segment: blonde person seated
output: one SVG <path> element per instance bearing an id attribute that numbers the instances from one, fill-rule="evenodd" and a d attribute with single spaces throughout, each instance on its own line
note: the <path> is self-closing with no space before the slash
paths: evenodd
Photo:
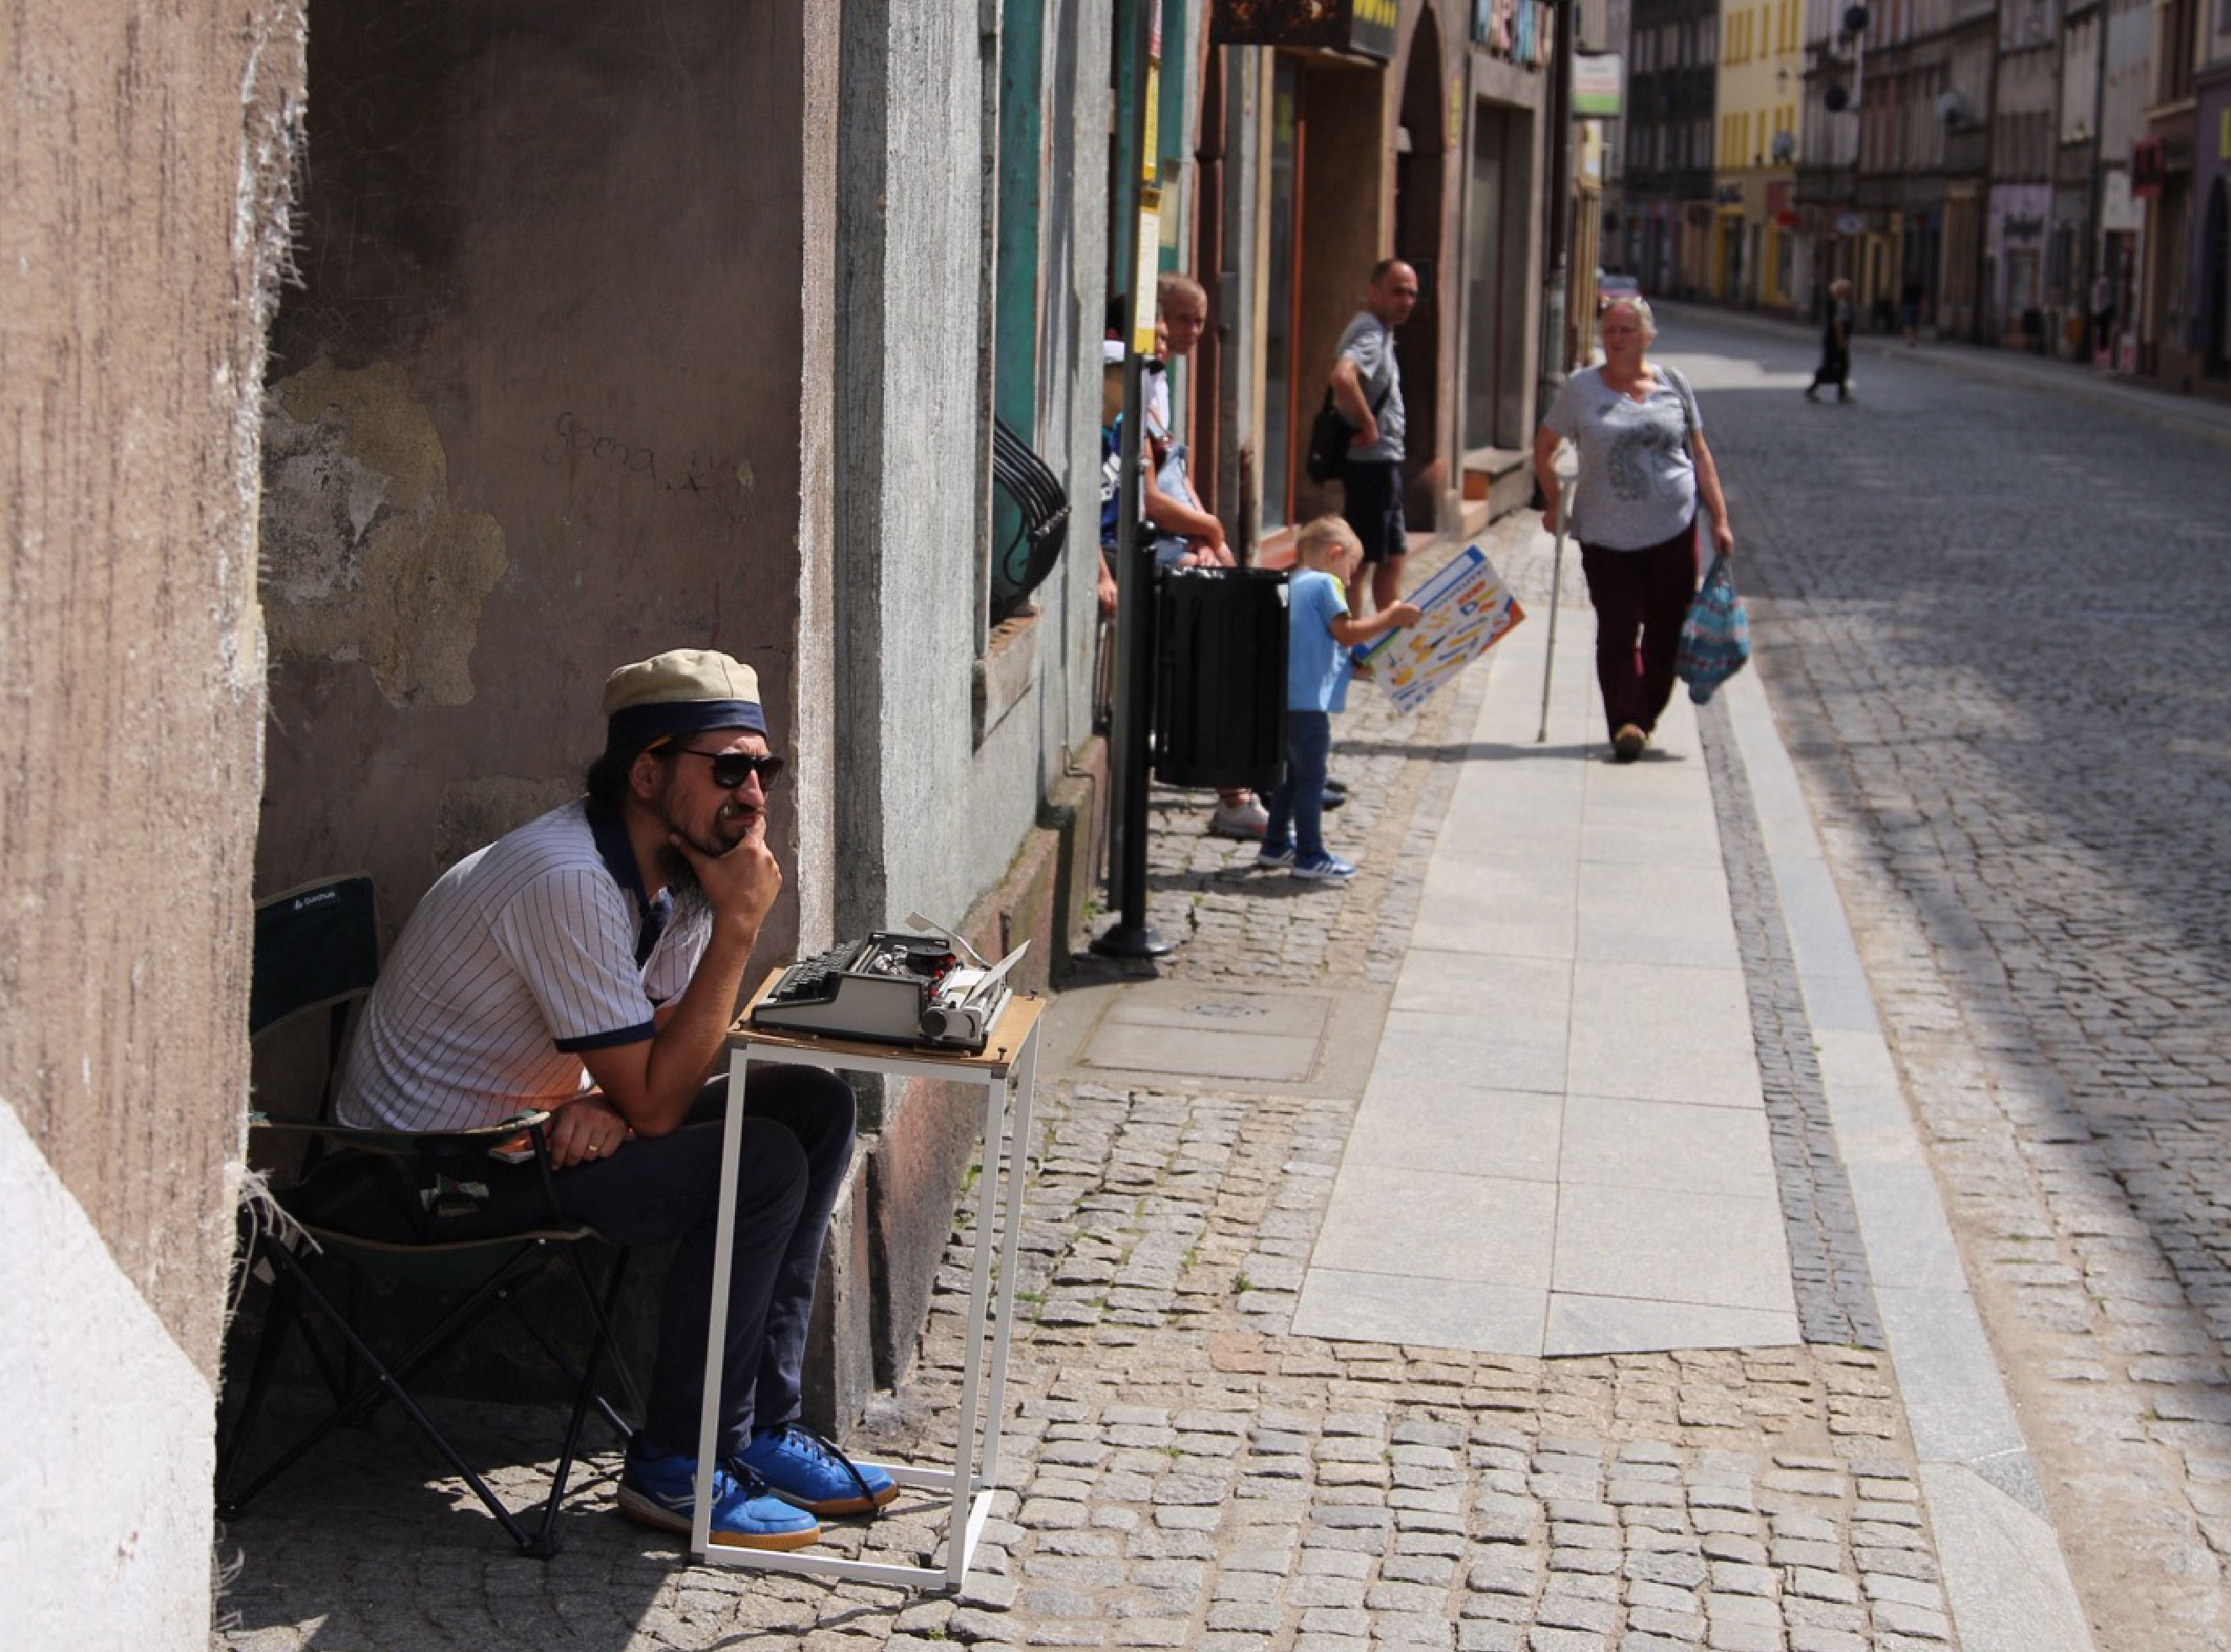
<path id="1" fill-rule="evenodd" d="M 1230 567 L 1237 564 L 1219 518 L 1201 503 L 1187 471 L 1187 447 L 1173 437 L 1166 372 L 1149 373 L 1141 434 L 1146 437 L 1147 462 L 1142 464 L 1142 516 L 1154 531 L 1156 560 L 1162 567 Z M 1157 340 L 1164 361 L 1189 354 L 1206 329 L 1208 308 L 1205 289 L 1188 276 L 1169 272 L 1160 278 L 1157 291 Z M 1246 788 L 1221 788 L 1206 830 L 1212 835 L 1253 841 L 1261 839 L 1268 817 L 1264 807 Z"/>

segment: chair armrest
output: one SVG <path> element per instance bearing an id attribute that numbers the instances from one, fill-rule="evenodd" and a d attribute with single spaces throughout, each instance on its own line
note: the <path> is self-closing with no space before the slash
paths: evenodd
<path id="1" fill-rule="evenodd" d="M 540 1145 L 543 1129 L 552 1115 L 546 1110 L 527 1110 L 495 1124 L 443 1130 L 411 1131 L 381 1126 L 359 1126 L 312 1120 L 280 1118 L 253 1111 L 248 1115 L 251 1130 L 302 1136 L 362 1150 L 391 1153 L 414 1153 L 434 1144 L 453 1144 L 468 1149 L 478 1144 L 491 1151 L 525 1133 Z"/>
<path id="2" fill-rule="evenodd" d="M 297 1180 L 281 1196 L 292 1214 L 313 1228 L 321 1224 L 316 1210 L 332 1213 L 323 1224 L 369 1239 L 396 1238 L 419 1243 L 435 1236 L 430 1231 L 392 1234 L 382 1230 L 381 1208 L 423 1209 L 436 1218 L 485 1206 L 505 1186 L 490 1162 L 531 1168 L 540 1194 L 540 1211 L 531 1218 L 533 1226 L 562 1222 L 546 1132 L 549 1111 L 527 1110 L 495 1124 L 424 1132 L 249 1115 L 252 1133 L 275 1132 L 309 1141 Z"/>

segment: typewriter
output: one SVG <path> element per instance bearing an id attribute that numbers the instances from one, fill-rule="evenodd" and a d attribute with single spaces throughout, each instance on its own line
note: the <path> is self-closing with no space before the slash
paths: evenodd
<path id="1" fill-rule="evenodd" d="M 843 1038 L 980 1052 L 1012 994 L 1005 979 L 1029 943 L 991 965 L 951 932 L 933 936 L 879 931 L 790 965 L 750 1010 L 748 1019 L 754 1027 Z M 967 952 L 970 962 L 964 962 L 955 946 Z"/>

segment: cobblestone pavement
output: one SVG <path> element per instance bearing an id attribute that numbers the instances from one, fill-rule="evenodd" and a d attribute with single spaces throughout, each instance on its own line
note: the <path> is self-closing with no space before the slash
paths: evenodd
<path id="1" fill-rule="evenodd" d="M 2023 1416 L 2050 1507 L 2102 1652 L 2181 1652 L 2231 1642 L 2221 1577 L 2231 1544 L 2231 1398 L 2223 1356 L 2231 1328 L 2231 425 L 2219 408 L 2088 385 L 2077 371 L 2014 373 L 1972 353 L 1863 352 L 1854 405 L 1805 405 L 1810 339 L 1682 312 L 1669 317 L 1659 347 L 1696 374 L 1730 493 L 1762 669 L 1827 847 L 1905 1088 L 1924 1125 L 1989 1331 Z"/>
<path id="2" fill-rule="evenodd" d="M 594 1455 L 559 1558 L 546 1566 L 511 1558 L 484 1516 L 385 1423 L 327 1448 L 320 1470 L 281 1481 L 220 1545 L 236 1572 L 223 1597 L 217 1644 L 234 1652 L 571 1645 L 621 1648 L 1201 1647 L 1214 1652 L 1358 1652 L 1381 1645 L 1484 1652 L 1937 1652 L 1955 1643 L 1890 1362 L 1860 1320 L 1812 1346 L 1535 1360 L 1294 1337 L 1287 1328 L 1356 1102 L 1184 1085 L 1127 1089 L 1041 1067 L 1039 1156 L 1027 1199 L 1003 1491 L 971 1590 L 959 1600 L 779 1575 L 700 1571 L 609 1513 L 615 1453 Z M 1202 981 L 1385 985 L 1400 962 L 1430 845 L 1483 693 L 1536 691 L 1476 669 L 1410 722 L 1368 694 L 1338 728 L 1335 767 L 1353 789 L 1328 837 L 1363 867 L 1346 889 L 1251 877 L 1251 848 L 1205 837 L 1206 794 L 1156 794 L 1149 917 L 1182 945 L 1161 972 Z M 961 1218 L 914 1372 L 877 1403 L 853 1444 L 927 1458 L 953 1431 L 969 1230 Z M 940 1511 L 905 1500 L 883 1521 L 831 1527 L 850 1552 L 925 1558 Z M 1541 619 L 1549 570 L 1529 516 L 1499 523 L 1487 545 Z M 1850 1262 L 1827 1175 L 1802 1207 L 1827 1222 L 1818 1260 L 1823 1286 Z M 1788 994 L 1769 982 L 1752 994 L 1762 1046 L 1789 1052 Z M 471 1424 L 487 1458 L 531 1456 L 493 1410 Z M 1788 1130 L 1804 1156 L 1800 1071 Z M 517 1494 L 534 1487 L 533 1462 L 500 1477 Z M 1762 930 L 1746 963 L 1774 967 Z M 1865 1318 L 1863 1289 L 1837 1298 Z"/>

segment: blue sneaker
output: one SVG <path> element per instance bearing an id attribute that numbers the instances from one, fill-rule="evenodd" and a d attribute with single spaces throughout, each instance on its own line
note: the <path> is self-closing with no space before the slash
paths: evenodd
<path id="1" fill-rule="evenodd" d="M 1311 857 L 1297 858 L 1291 866 L 1291 876 L 1297 878 L 1320 881 L 1346 880 L 1353 877 L 1356 869 L 1353 865 L 1327 853 L 1320 853 Z"/>
<path id="2" fill-rule="evenodd" d="M 1295 852 L 1291 845 L 1275 849 L 1266 845 L 1258 854 L 1255 863 L 1257 869 L 1265 871 L 1284 869 L 1294 865 Z"/>
<path id="3" fill-rule="evenodd" d="M 781 1428 L 756 1433 L 749 1448 L 730 1461 L 734 1467 L 763 1481 L 774 1495 L 818 1517 L 872 1513 L 892 1500 L 898 1488 L 889 1473 L 871 1464 L 856 1464 L 831 1443 L 794 1422 Z"/>
<path id="4" fill-rule="evenodd" d="M 713 1475 L 709 1542 L 720 1546 L 791 1551 L 818 1542 L 820 1533 L 816 1519 L 778 1497 L 756 1479 L 738 1480 L 726 1467 L 716 1467 Z M 640 1524 L 686 1535 L 692 1531 L 696 1459 L 684 1454 L 643 1454 L 629 1449 L 618 1494 L 619 1512 Z"/>

